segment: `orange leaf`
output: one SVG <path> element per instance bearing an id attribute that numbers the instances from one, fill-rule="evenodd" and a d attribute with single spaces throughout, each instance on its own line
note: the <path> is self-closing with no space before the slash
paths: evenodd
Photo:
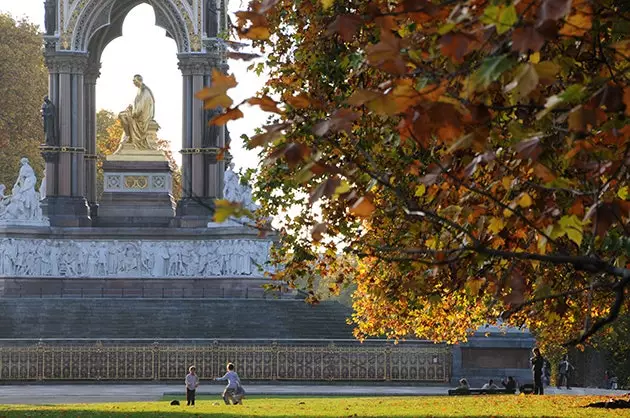
<path id="1" fill-rule="evenodd" d="M 315 100 L 310 97 L 305 93 L 301 93 L 296 96 L 290 96 L 283 100 L 291 106 L 297 109 L 317 108 L 321 108 L 322 106 L 321 102 Z"/>
<path id="2" fill-rule="evenodd" d="M 559 32 L 562 35 L 580 37 L 590 31 L 592 27 L 592 14 L 593 12 L 591 4 L 585 4 L 577 5 L 576 3 L 575 12 L 568 17 L 564 25 Z"/>
<path id="3" fill-rule="evenodd" d="M 263 111 L 272 112 L 280 114 L 284 113 L 277 107 L 278 103 L 274 101 L 274 100 L 267 96 L 264 96 L 260 98 L 251 98 L 246 101 L 251 105 L 259 105 Z"/>
<path id="4" fill-rule="evenodd" d="M 249 139 L 248 146 L 249 148 L 253 148 L 259 146 L 263 146 L 272 141 L 282 136 L 281 131 L 289 126 L 288 124 L 285 123 L 281 124 L 277 124 L 265 126 L 264 129 L 268 132 L 261 134 L 256 135 Z"/>
<path id="5" fill-rule="evenodd" d="M 313 239 L 313 241 L 318 242 L 322 240 L 323 236 L 323 234 L 327 232 L 328 228 L 327 224 L 325 223 L 318 223 L 313 227 L 311 231 L 311 235 Z"/>
<path id="6" fill-rule="evenodd" d="M 360 197 L 354 204 L 350 209 L 350 213 L 356 216 L 361 217 L 369 217 L 373 213 L 376 208 L 370 199 L 366 197 Z"/>
<path id="7" fill-rule="evenodd" d="M 452 32 L 446 34 L 440 38 L 439 42 L 442 54 L 450 58 L 455 63 L 462 63 L 464 57 L 472 50 L 472 45 L 475 40 L 472 36 L 459 32 Z"/>
<path id="8" fill-rule="evenodd" d="M 228 121 L 242 118 L 244 116 L 241 110 L 237 107 L 232 109 L 229 109 L 224 113 L 216 116 L 207 123 L 210 125 L 216 125 L 220 126 L 225 125 Z"/>
<path id="9" fill-rule="evenodd" d="M 544 44 L 544 38 L 533 26 L 525 26 L 515 29 L 512 35 L 512 50 L 527 54 L 528 51 L 536 52 L 540 50 Z"/>
<path id="10" fill-rule="evenodd" d="M 397 37 L 387 30 L 381 30 L 381 38 L 379 43 L 367 46 L 366 51 L 367 54 L 366 59 L 369 65 L 376 67 L 393 74 L 404 74 L 406 71 L 406 66 L 404 61 L 400 52 L 402 48 L 401 39 Z"/>
<path id="11" fill-rule="evenodd" d="M 353 93 L 346 101 L 347 104 L 354 106 L 361 106 L 367 102 L 383 96 L 383 94 L 377 91 L 361 89 L 356 89 Z"/>
<path id="12" fill-rule="evenodd" d="M 344 14 L 338 16 L 328 27 L 326 33 L 327 35 L 331 35 L 335 33 L 338 33 L 343 41 L 348 42 L 352 41 L 354 36 L 358 30 L 362 22 L 362 18 L 358 15 L 350 14 Z"/>

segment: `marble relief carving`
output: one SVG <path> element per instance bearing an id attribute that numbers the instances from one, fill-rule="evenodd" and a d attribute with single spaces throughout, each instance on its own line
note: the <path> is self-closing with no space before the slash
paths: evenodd
<path id="1" fill-rule="evenodd" d="M 192 277 L 201 278 L 247 276 L 260 277 L 270 268 L 266 265 L 272 241 L 245 239 L 212 240 L 202 241 L 163 241 L 83 240 L 26 239 L 2 238 L 0 242 L 0 277 L 62 277 L 75 278 L 88 277 L 133 278 Z"/>

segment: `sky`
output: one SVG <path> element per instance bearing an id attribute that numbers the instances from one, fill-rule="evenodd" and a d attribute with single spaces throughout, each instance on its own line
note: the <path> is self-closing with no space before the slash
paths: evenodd
<path id="1" fill-rule="evenodd" d="M 98 110 L 105 109 L 118 113 L 133 102 L 136 92 L 132 82 L 133 74 L 142 74 L 145 84 L 151 88 L 156 100 L 155 119 L 161 127 L 158 136 L 171 142 L 171 148 L 177 161 L 181 163 L 181 155 L 177 152 L 181 149 L 182 123 L 182 76 L 177 66 L 177 50 L 175 41 L 165 36 L 165 30 L 155 25 L 155 17 L 152 7 L 147 4 L 141 4 L 130 11 L 123 24 L 123 36 L 112 41 L 106 48 L 101 59 L 101 73 L 96 86 L 96 105 Z M 241 106 L 245 117 L 236 121 L 230 121 L 227 125 L 232 139 L 231 152 L 237 169 L 254 168 L 257 164 L 257 152 L 243 149 L 241 134 L 253 135 L 255 129 L 264 125 L 266 116 L 264 112 L 250 106 Z M 234 74 L 239 83 L 237 87 L 227 91 L 236 104 L 253 95 L 265 81 L 246 69 L 251 62 L 229 60 L 229 73 Z M 25 17 L 43 29 L 44 23 L 44 0 L 0 0 L 0 12 L 8 12 L 15 18 Z M 230 2 L 230 12 L 244 8 L 239 0 Z"/>

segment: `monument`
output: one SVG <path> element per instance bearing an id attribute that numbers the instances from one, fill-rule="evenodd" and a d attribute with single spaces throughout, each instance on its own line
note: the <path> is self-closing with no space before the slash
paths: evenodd
<path id="1" fill-rule="evenodd" d="M 163 154 L 158 148 L 157 139 L 158 123 L 154 120 L 155 112 L 155 99 L 150 88 L 144 84 L 142 75 L 136 74 L 133 78 L 133 84 L 138 88 L 134 102 L 118 114 L 118 118 L 123 128 L 123 135 L 118 148 L 112 155 L 108 156 L 103 164 L 104 178 L 104 191 L 100 204 L 98 216 L 93 220 L 93 224 L 99 226 L 157 226 L 168 227 L 174 220 L 176 203 L 172 201 L 172 176 L 168 162 Z"/>
<path id="2" fill-rule="evenodd" d="M 42 107 L 43 134 L 41 149 L 46 165 L 40 193 L 36 192 L 37 179 L 27 160 L 23 158 L 11 193 L 0 185 L 0 336 L 0 381 L 89 380 L 181 380 L 182 371 L 194 362 L 202 380 L 219 373 L 227 360 L 237 363 L 241 378 L 248 380 L 358 380 L 448 383 L 454 372 L 488 366 L 474 348 L 460 350 L 426 341 L 409 340 L 397 344 L 384 340 L 356 342 L 346 321 L 351 309 L 333 301 L 310 307 L 296 291 L 270 292 L 264 288 L 273 272 L 268 262 L 275 237 L 264 237 L 244 219 L 233 219 L 225 223 L 213 223 L 214 202 L 219 199 L 238 201 L 251 212 L 257 211 L 248 185 L 240 181 L 232 166 L 225 166 L 234 157 L 216 158 L 230 139 L 225 127 L 206 125 L 208 120 L 223 109 L 206 109 L 193 95 L 211 82 L 212 69 L 227 71 L 227 53 L 220 35 L 228 30 L 226 0 L 45 0 L 44 56 L 49 73 L 49 93 Z M 119 150 L 104 161 L 104 192 L 100 201 L 97 194 L 96 115 L 95 95 L 102 53 L 107 45 L 122 34 L 122 22 L 131 9 L 143 2 L 153 6 L 157 23 L 176 42 L 183 85 L 182 154 L 183 197 L 173 202 L 169 166 L 156 146 L 158 123 L 153 119 L 156 101 L 141 75 L 132 78 L 138 90 L 132 104 L 118 114 L 125 133 Z M 519 347 L 532 341 L 524 336 Z"/>

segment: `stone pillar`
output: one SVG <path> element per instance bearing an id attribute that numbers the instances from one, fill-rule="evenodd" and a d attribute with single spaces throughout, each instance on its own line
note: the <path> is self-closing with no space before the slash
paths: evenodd
<path id="1" fill-rule="evenodd" d="M 100 63 L 91 63 L 86 70 L 84 77 L 84 88 L 85 98 L 84 102 L 85 112 L 85 130 L 86 152 L 84 156 L 85 164 L 85 194 L 90 210 L 90 216 L 93 220 L 97 215 L 98 204 L 97 199 L 97 158 L 96 135 L 96 82 L 100 74 Z"/>
<path id="2" fill-rule="evenodd" d="M 183 194 L 177 208 L 178 225 L 182 227 L 198 227 L 205 226 L 212 216 L 214 207 L 214 199 L 222 197 L 224 162 L 216 160 L 219 151 L 225 144 L 225 127 L 218 127 L 208 128 L 207 123 L 213 110 L 205 111 L 203 102 L 195 98 L 195 94 L 210 84 L 212 69 L 217 68 L 225 72 L 227 67 L 219 54 L 213 53 L 205 54 L 179 54 L 179 64 L 183 77 L 183 110 L 182 165 Z"/>
<path id="3" fill-rule="evenodd" d="M 85 226 L 90 224 L 89 212 L 85 197 L 84 178 L 85 133 L 84 92 L 84 73 L 87 66 L 87 54 L 83 53 L 46 51 L 45 58 L 50 75 L 49 96 L 57 110 L 59 140 L 57 146 L 46 146 L 42 150 L 47 163 L 47 173 L 51 173 L 47 180 L 47 196 L 43 203 L 44 216 L 48 216 L 52 226 Z"/>

